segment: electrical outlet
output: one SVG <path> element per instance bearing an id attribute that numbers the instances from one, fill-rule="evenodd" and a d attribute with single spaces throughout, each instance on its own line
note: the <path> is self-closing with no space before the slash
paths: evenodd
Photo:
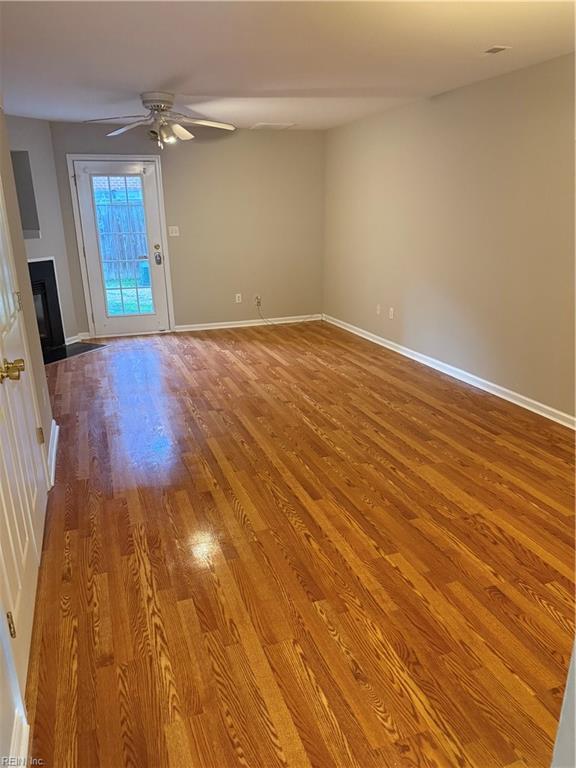
<path id="1" fill-rule="evenodd" d="M 389 313 L 388 314 L 390 320 L 394 319 L 394 307 L 390 307 L 389 309 Z"/>
<path id="2" fill-rule="evenodd" d="M 242 303 L 242 294 L 240 293 L 236 293 L 235 296 L 235 303 L 240 304 L 238 303 Z"/>
<path id="3" fill-rule="evenodd" d="M 381 305 L 379 302 L 376 306 L 376 315 L 380 315 L 381 313 Z"/>
<path id="4" fill-rule="evenodd" d="M 255 298 L 255 303 L 256 307 L 261 307 L 262 303 L 262 299 L 260 295 L 256 295 Z"/>

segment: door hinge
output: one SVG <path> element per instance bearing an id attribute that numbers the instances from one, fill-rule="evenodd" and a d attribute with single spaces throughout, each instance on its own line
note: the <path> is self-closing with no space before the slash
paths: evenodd
<path id="1" fill-rule="evenodd" d="M 37 440 L 39 444 L 43 444 L 45 443 L 45 439 L 44 432 L 42 427 L 37 427 L 36 430 Z"/>
<path id="2" fill-rule="evenodd" d="M 14 294 L 16 300 L 17 308 L 18 311 L 22 311 L 23 307 L 22 303 L 22 299 L 21 292 L 19 291 L 15 291 Z"/>
<path id="3" fill-rule="evenodd" d="M 14 621 L 13 616 L 11 612 L 7 612 L 7 619 L 10 636 L 13 639 L 17 638 L 16 637 L 16 630 Z"/>

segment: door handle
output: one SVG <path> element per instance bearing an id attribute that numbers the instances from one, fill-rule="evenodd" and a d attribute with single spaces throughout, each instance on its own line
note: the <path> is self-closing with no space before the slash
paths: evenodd
<path id="1" fill-rule="evenodd" d="M 155 262 L 157 265 L 161 265 L 162 263 L 162 256 L 160 252 L 155 252 L 154 256 L 155 258 Z"/>
<path id="2" fill-rule="evenodd" d="M 0 383 L 3 383 L 4 379 L 9 379 L 15 381 L 20 379 L 21 372 L 25 370 L 25 361 L 21 357 L 11 362 L 6 359 L 3 360 L 3 364 L 0 368 Z"/>

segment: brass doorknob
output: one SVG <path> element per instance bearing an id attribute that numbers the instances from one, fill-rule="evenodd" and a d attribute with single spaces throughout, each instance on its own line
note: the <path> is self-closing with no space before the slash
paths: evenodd
<path id="1" fill-rule="evenodd" d="M 6 379 L 14 380 L 15 381 L 20 379 L 21 372 L 25 370 L 25 361 L 21 357 L 11 362 L 6 359 L 3 360 L 2 368 L 0 366 L 0 384 Z"/>

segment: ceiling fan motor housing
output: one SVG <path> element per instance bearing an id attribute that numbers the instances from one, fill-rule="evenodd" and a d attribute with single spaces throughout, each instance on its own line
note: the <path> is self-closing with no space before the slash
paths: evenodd
<path id="1" fill-rule="evenodd" d="M 145 108 L 155 112 L 164 112 L 172 109 L 174 102 L 174 95 L 167 92 L 145 92 L 141 94 L 142 102 Z"/>

